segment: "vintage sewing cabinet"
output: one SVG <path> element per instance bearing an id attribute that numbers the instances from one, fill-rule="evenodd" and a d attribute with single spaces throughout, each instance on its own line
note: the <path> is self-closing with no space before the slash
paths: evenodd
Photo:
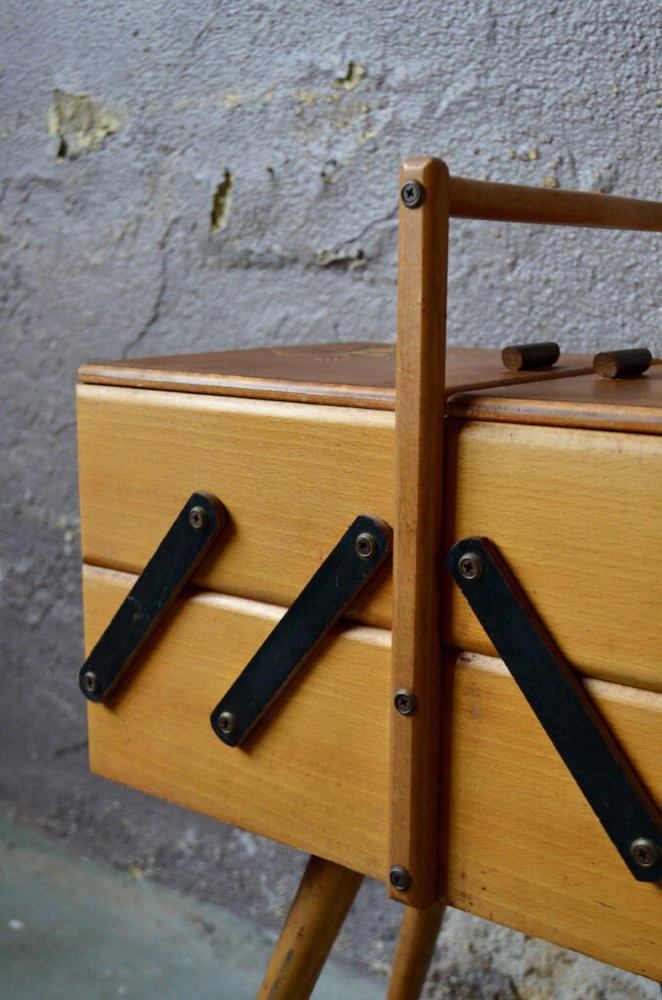
<path id="1" fill-rule="evenodd" d="M 443 308 L 430 304 L 430 287 L 444 301 L 445 220 L 450 213 L 498 217 L 488 204 L 462 212 L 463 201 L 496 185 L 452 186 L 438 161 L 414 160 L 403 167 L 396 413 L 396 351 L 392 345 L 370 343 L 274 348 L 87 364 L 78 373 L 78 422 L 86 647 L 91 651 L 177 518 L 181 534 L 199 529 L 186 504 L 193 493 L 218 497 L 227 518 L 183 589 L 109 695 L 89 705 L 90 761 L 95 772 L 310 853 L 338 867 L 386 881 L 393 895 L 425 914 L 446 898 L 452 905 L 662 981 L 662 885 L 662 873 L 656 829 L 662 790 L 662 365 L 636 378 L 607 380 L 593 373 L 589 357 L 562 354 L 558 364 L 539 370 L 507 371 L 498 352 L 449 348 L 444 375 Z M 476 544 L 469 542 L 466 587 L 486 585 L 493 544 L 566 661 L 622 751 L 632 780 L 625 800 L 617 789 L 605 807 L 620 816 L 601 815 L 594 788 L 612 778 L 575 710 L 562 691 L 556 704 L 534 711 L 443 562 L 459 539 L 489 539 L 475 575 Z M 394 528 L 395 566 L 385 557 L 333 627 L 292 680 L 265 698 L 242 745 L 224 741 L 219 705 L 285 613 L 361 514 L 376 518 L 386 552 Z M 549 709 L 557 713 L 557 737 L 576 764 L 564 762 L 538 719 Z M 595 751 L 591 794 L 571 776 Z M 413 974 L 408 987 L 392 985 L 392 997 L 415 996 L 421 985 Z M 631 827 L 640 801 L 652 822 L 645 832 Z M 280 639 L 280 652 L 298 642 L 295 624 Z M 591 219 L 534 217 L 533 221 L 591 224 Z M 411 181 L 427 194 L 422 206 L 405 189 Z M 351 559 L 366 556 L 351 535 Z M 448 199 L 436 217 L 434 197 Z M 624 835 L 633 855 L 616 847 Z"/>

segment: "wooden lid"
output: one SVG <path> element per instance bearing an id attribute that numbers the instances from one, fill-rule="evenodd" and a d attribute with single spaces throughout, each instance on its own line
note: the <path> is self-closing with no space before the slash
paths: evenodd
<path id="1" fill-rule="evenodd" d="M 654 362 L 648 373 L 630 378 L 604 379 L 592 373 L 575 378 L 496 388 L 487 392 L 469 392 L 456 395 L 449 401 L 449 415 L 460 418 L 558 426 L 597 428 L 645 433 L 662 434 L 662 362 Z"/>
<path id="2" fill-rule="evenodd" d="M 395 406 L 395 345 L 360 342 L 333 344 L 272 347 L 92 363 L 83 365 L 79 371 L 79 382 L 141 388 L 310 402 L 393 410 Z M 537 371 L 511 372 L 504 368 L 499 350 L 450 347 L 447 353 L 446 385 L 448 395 L 463 390 L 515 384 L 535 380 L 556 379 L 590 370 L 590 359 L 583 355 L 564 355 L 555 367 Z"/>

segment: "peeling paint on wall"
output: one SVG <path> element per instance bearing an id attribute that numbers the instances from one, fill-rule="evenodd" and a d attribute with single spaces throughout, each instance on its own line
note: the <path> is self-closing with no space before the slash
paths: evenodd
<path id="1" fill-rule="evenodd" d="M 336 77 L 333 82 L 333 86 L 347 90 L 353 90 L 361 81 L 366 75 L 366 68 L 360 64 L 350 61 L 345 75 Z"/>
<path id="2" fill-rule="evenodd" d="M 320 267 L 337 267 L 355 270 L 364 267 L 366 263 L 364 251 L 360 248 L 353 254 L 343 250 L 336 250 L 321 249 L 315 252 L 315 263 Z"/>
<path id="3" fill-rule="evenodd" d="M 73 160 L 83 152 L 97 149 L 108 136 L 118 131 L 125 122 L 125 117 L 121 112 L 115 111 L 84 94 L 75 94 L 55 89 L 47 115 L 47 126 L 50 135 L 57 139 L 56 158 Z"/>
<path id="4" fill-rule="evenodd" d="M 222 104 L 225 108 L 232 109 L 242 107 L 244 103 L 244 98 L 239 94 L 229 90 L 222 98 Z"/>
<path id="5" fill-rule="evenodd" d="M 233 182 L 233 177 L 229 170 L 225 169 L 224 178 L 218 185 L 213 196 L 210 223 L 210 228 L 212 233 L 219 232 L 227 227 L 231 202 L 231 193 Z"/>

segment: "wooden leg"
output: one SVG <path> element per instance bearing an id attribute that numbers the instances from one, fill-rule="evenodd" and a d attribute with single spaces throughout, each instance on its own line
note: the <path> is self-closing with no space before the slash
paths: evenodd
<path id="1" fill-rule="evenodd" d="M 445 901 L 440 901 L 423 910 L 419 910 L 405 906 L 386 1000 L 419 1000 L 425 978 L 434 950 L 445 910 Z"/>
<path id="2" fill-rule="evenodd" d="M 309 861 L 264 977 L 257 1000 L 308 1000 L 333 944 L 362 882 L 363 875 L 312 855 Z"/>

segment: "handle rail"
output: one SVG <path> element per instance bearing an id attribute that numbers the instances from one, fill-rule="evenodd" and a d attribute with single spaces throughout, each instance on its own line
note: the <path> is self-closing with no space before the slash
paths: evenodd
<path id="1" fill-rule="evenodd" d="M 479 181 L 449 176 L 449 208 L 451 216 L 492 221 L 527 223 L 662 232 L 662 202 L 657 202 L 602 194 L 531 187 L 510 184 Z"/>

